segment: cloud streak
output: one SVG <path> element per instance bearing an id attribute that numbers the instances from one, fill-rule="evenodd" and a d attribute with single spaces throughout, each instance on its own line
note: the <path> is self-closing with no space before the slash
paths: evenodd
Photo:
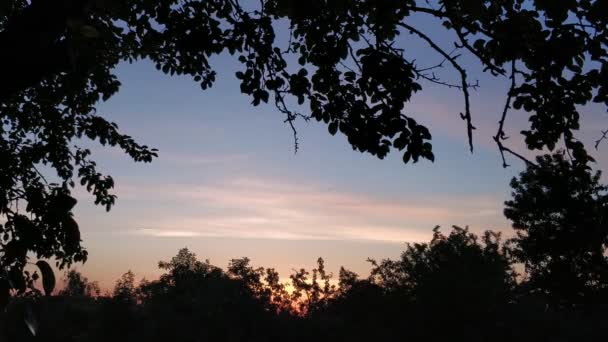
<path id="1" fill-rule="evenodd" d="M 251 239 L 318 240 L 357 240 L 391 242 L 396 243 L 429 240 L 433 225 L 470 224 L 475 227 L 486 228 L 501 226 L 500 213 L 500 200 L 483 196 L 464 198 L 445 197 L 439 200 L 422 196 L 397 198 L 383 198 L 302 184 L 284 183 L 262 179 L 240 178 L 209 186 L 170 185 L 162 186 L 126 186 L 118 189 L 119 197 L 123 200 L 141 201 L 154 199 L 162 202 L 180 206 L 186 214 L 177 214 L 173 211 L 166 217 L 163 210 L 155 210 L 131 223 L 138 228 L 129 234 L 166 238 L 203 237 L 217 237 Z"/>

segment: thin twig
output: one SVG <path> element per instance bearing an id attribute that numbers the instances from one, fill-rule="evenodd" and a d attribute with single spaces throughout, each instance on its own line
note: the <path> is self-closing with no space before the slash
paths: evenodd
<path id="1" fill-rule="evenodd" d="M 537 166 L 536 164 L 528 159 L 522 155 L 516 152 L 505 146 L 503 146 L 502 149 L 503 151 L 507 152 L 523 161 L 526 165 L 531 166 Z"/>
<path id="2" fill-rule="evenodd" d="M 597 151 L 601 142 L 608 139 L 608 130 L 604 130 L 606 131 L 602 131 L 602 136 L 597 140 L 596 140 L 595 144 L 595 148 Z"/>

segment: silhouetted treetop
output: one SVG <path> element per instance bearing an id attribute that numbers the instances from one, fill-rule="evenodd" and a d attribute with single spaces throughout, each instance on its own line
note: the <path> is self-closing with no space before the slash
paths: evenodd
<path id="1" fill-rule="evenodd" d="M 512 193 L 513 198 L 505 203 L 505 216 L 513 222 L 513 227 L 517 232 L 517 237 L 512 240 L 515 255 L 520 262 L 524 263 L 529 276 L 532 290 L 551 297 L 556 305 L 576 305 L 587 304 L 597 299 L 599 293 L 608 289 L 608 259 L 606 255 L 608 243 L 608 188 L 600 182 L 601 172 L 592 172 L 588 166 L 572 163 L 562 152 L 537 158 L 537 167 L 530 167 L 511 181 Z"/>
<path id="2" fill-rule="evenodd" d="M 431 243 L 420 243 L 408 244 L 400 259 L 396 260 L 386 259 L 378 263 L 374 260 L 369 260 L 372 264 L 371 279 L 389 290 L 404 291 L 408 292 L 415 298 L 430 296 L 425 302 L 434 298 L 440 300 L 446 296 L 455 300 L 459 298 L 463 300 L 473 294 L 478 297 L 489 296 L 481 301 L 496 303 L 497 298 L 507 293 L 515 281 L 515 273 L 511 267 L 509 250 L 502 244 L 500 234 L 490 231 L 485 232 L 481 239 L 466 228 L 454 227 L 448 236 L 444 235 L 436 226 Z M 442 288 L 444 284 L 450 284 L 448 292 L 442 294 L 436 293 L 434 289 Z M 455 293 L 461 294 L 456 297 Z"/>
<path id="3" fill-rule="evenodd" d="M 512 81 L 495 138 L 506 165 L 505 151 L 525 160 L 506 145 L 505 124 L 511 106 L 528 114 L 531 126 L 522 132 L 528 149 L 553 149 L 560 139 L 582 164 L 592 159 L 574 135 L 580 124 L 580 107 L 593 102 L 608 105 L 608 5 L 605 1 L 443 0 L 432 1 L 308 0 L 267 0 L 243 3 L 233 0 L 188 1 L 168 0 L 7 0 L 0 5 L 0 120 L 0 215 L 7 220 L 0 227 L 2 235 L 0 265 L 23 269 L 28 251 L 40 258 L 57 257 L 60 266 L 87 260 L 80 242 L 79 228 L 71 213 L 76 202 L 71 193 L 78 182 L 109 210 L 115 201 L 112 178 L 99 172 L 89 150 L 76 141 L 84 138 L 120 148 L 135 161 L 149 162 L 158 155 L 155 149 L 138 143 L 96 112 L 95 106 L 118 92 L 121 84 L 114 72 L 118 63 L 150 59 L 162 73 L 189 76 L 204 89 L 211 87 L 217 76 L 210 62 L 212 56 L 223 54 L 234 56 L 243 66 L 235 75 L 240 81 L 240 92 L 252 97 L 252 105 L 269 102 L 275 105 L 293 131 L 297 149 L 296 119 L 323 121 L 331 134 L 342 133 L 354 149 L 383 158 L 392 150 L 401 151 L 404 162 L 434 159 L 430 131 L 408 112 L 407 103 L 428 84 L 437 84 L 461 90 L 463 107 L 453 114 L 463 118 L 472 151 L 475 109 L 469 94 L 477 85 L 460 55 L 472 56 L 491 75 Z M 402 36 L 422 40 L 435 55 L 439 64 L 422 64 L 410 54 Z M 455 42 L 444 46 L 429 36 L 433 23 L 445 29 Z M 455 80 L 439 78 L 438 71 L 447 67 L 457 75 Z M 40 171 L 42 165 L 57 172 L 47 179 Z M 425 25 L 417 26 L 411 18 L 424 17 Z M 287 27 L 283 36 L 277 28 Z"/>
<path id="4" fill-rule="evenodd" d="M 499 234 L 488 231 L 479 236 L 465 228 L 454 227 L 447 235 L 436 227 L 431 242 L 407 245 L 399 259 L 373 262 L 370 276 L 362 278 L 342 267 L 336 284 L 326 270 L 324 260 L 319 258 L 314 269 L 292 270 L 289 292 L 274 269 L 253 266 L 248 258 L 232 259 L 226 271 L 205 261 L 198 261 L 194 253 L 184 247 L 169 261 L 160 263 L 166 272 L 157 279 L 134 284 L 135 275 L 130 271 L 118 278 L 113 295 L 92 296 L 86 292 L 87 284 L 93 284 L 76 271 L 68 273 L 66 285 L 55 297 L 14 296 L 5 310 L 0 310 L 0 341 L 60 341 L 87 342 L 144 340 L 149 342 L 182 341 L 321 341 L 396 341 L 405 339 L 419 341 L 556 341 L 565 340 L 603 341 L 608 334 L 605 319 L 608 309 L 606 297 L 595 296 L 582 307 L 577 297 L 564 297 L 560 307 L 555 307 L 553 297 L 538 295 L 538 291 L 554 291 L 556 283 L 538 282 L 535 275 L 515 280 L 510 247 L 501 241 Z M 602 290 L 602 284 L 588 285 L 594 287 L 597 293 Z"/>
<path id="5" fill-rule="evenodd" d="M 59 295 L 66 296 L 82 296 L 86 297 L 99 296 L 101 293 L 98 283 L 94 281 L 91 282 L 79 272 L 75 270 L 69 270 L 65 276 L 64 283 L 64 288 L 59 291 Z"/>
<path id="6" fill-rule="evenodd" d="M 117 280 L 113 291 L 113 297 L 121 301 L 129 303 L 135 300 L 136 293 L 135 276 L 133 272 L 130 270 L 123 274 L 120 279 Z"/>

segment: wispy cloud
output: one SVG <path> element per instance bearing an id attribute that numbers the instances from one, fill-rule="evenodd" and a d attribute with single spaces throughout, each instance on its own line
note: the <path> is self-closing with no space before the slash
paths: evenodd
<path id="1" fill-rule="evenodd" d="M 133 224 L 137 229 L 132 234 L 160 237 L 215 237 L 302 240 L 361 240 L 395 242 L 424 241 L 430 238 L 430 230 L 434 225 L 469 224 L 486 229 L 488 225 L 501 226 L 500 200 L 483 196 L 464 198 L 443 198 L 418 196 L 410 198 L 382 198 L 301 184 L 284 183 L 262 179 L 241 178 L 210 186 L 167 185 L 163 186 L 127 186 L 117 189 L 122 200 L 129 199 L 134 201 L 156 199 L 164 203 L 173 202 L 187 209 L 187 215 L 170 214 L 166 217 L 163 209 L 151 210 L 145 219 L 137 219 Z"/>
<path id="2" fill-rule="evenodd" d="M 213 164 L 218 164 L 241 163 L 248 159 L 248 155 L 222 155 L 206 156 L 192 155 L 173 153 L 167 153 L 161 156 L 162 157 L 161 162 L 166 162 L 179 165 L 190 166 L 199 166 Z"/>

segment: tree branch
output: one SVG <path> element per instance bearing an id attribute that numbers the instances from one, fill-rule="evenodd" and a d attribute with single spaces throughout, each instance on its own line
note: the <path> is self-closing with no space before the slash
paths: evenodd
<path id="1" fill-rule="evenodd" d="M 465 69 L 461 66 L 460 66 L 456 60 L 457 56 L 453 57 L 441 48 L 429 37 L 415 28 L 405 23 L 399 23 L 399 26 L 403 27 L 427 42 L 433 49 L 443 56 L 446 60 L 450 62 L 454 68 L 460 73 L 462 90 L 465 102 L 465 113 L 460 113 L 461 118 L 467 122 L 467 132 L 470 151 L 473 152 L 473 132 L 476 128 L 472 125 L 472 118 L 470 110 L 470 102 L 469 85 L 467 81 L 467 74 Z"/>
<path id="2" fill-rule="evenodd" d="M 529 166 L 533 166 L 537 165 L 522 155 L 512 150 L 504 145 L 503 141 L 509 139 L 505 134 L 504 127 L 509 109 L 511 108 L 511 103 L 514 93 L 516 86 L 516 76 L 517 72 L 516 63 L 514 59 L 511 64 L 511 84 L 508 93 L 507 99 L 499 122 L 499 126 L 496 134 L 493 138 L 497 145 L 499 149 L 501 156 L 504 168 L 511 166 L 506 162 L 505 151 L 521 160 Z"/>
<path id="3" fill-rule="evenodd" d="M 499 126 L 496 134 L 493 138 L 497 144 L 502 158 L 504 168 L 510 166 L 507 164 L 504 152 L 508 150 L 506 148 L 501 141 L 508 139 L 509 138 L 505 135 L 504 128 L 506 117 L 508 112 L 511 107 L 511 102 L 512 98 L 516 85 L 516 69 L 515 60 L 513 60 L 511 67 L 511 74 L 510 78 L 511 80 L 511 84 L 501 118 L 499 122 Z"/>
<path id="4" fill-rule="evenodd" d="M 604 140 L 608 140 L 608 130 L 604 130 L 606 131 L 602 131 L 602 135 L 597 141 L 596 139 L 595 145 L 595 149 L 598 150 L 599 146 Z"/>

